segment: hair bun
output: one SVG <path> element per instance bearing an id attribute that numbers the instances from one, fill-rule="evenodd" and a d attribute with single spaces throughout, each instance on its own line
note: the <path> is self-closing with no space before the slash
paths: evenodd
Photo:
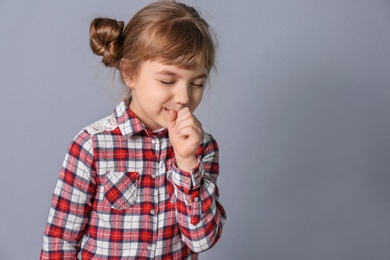
<path id="1" fill-rule="evenodd" d="M 107 67 L 117 67 L 118 62 L 121 57 L 122 37 L 122 33 L 124 26 L 124 22 L 108 18 L 95 18 L 91 23 L 89 31 L 90 35 L 90 46 L 94 54 L 101 56 L 103 56 L 102 61 Z"/>

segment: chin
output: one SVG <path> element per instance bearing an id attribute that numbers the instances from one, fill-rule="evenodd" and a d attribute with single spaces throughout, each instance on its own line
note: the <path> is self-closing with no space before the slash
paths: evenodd
<path id="1" fill-rule="evenodd" d="M 160 124 L 160 128 L 168 128 L 168 125 L 166 124 Z"/>

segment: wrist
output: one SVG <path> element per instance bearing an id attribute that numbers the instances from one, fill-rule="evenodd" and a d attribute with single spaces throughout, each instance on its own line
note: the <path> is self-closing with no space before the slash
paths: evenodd
<path id="1" fill-rule="evenodd" d="M 176 162 L 176 166 L 181 170 L 187 172 L 189 172 L 197 166 L 198 162 L 196 155 L 195 155 L 188 157 L 183 157 L 175 155 Z"/>

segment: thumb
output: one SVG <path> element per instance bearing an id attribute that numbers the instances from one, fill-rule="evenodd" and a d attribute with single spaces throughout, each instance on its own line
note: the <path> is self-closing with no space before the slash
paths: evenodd
<path id="1" fill-rule="evenodd" d="M 177 111 L 173 110 L 175 109 L 170 109 L 168 116 L 168 129 L 170 129 L 174 127 L 176 123 L 177 115 Z"/>

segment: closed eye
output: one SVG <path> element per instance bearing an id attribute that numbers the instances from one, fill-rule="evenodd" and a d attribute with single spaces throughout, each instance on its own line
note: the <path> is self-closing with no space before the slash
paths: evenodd
<path id="1" fill-rule="evenodd" d="M 167 85 L 171 85 L 175 83 L 176 82 L 170 81 L 160 81 L 161 83 Z"/>
<path id="2" fill-rule="evenodd" d="M 205 85 L 203 84 L 198 84 L 192 83 L 193 86 L 199 87 L 203 87 Z"/>

